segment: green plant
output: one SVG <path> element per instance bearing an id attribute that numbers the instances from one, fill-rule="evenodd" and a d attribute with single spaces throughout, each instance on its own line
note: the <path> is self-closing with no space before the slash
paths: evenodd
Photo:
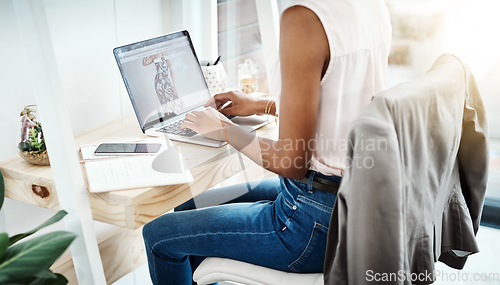
<path id="1" fill-rule="evenodd" d="M 50 267 L 55 261 L 66 249 L 76 237 L 73 233 L 62 231 L 57 231 L 42 235 L 24 242 L 17 243 L 18 241 L 35 233 L 39 230 L 45 227 L 55 223 L 62 219 L 68 213 L 62 209 L 52 217 L 42 224 L 30 231 L 9 237 L 6 233 L 0 233 L 0 284 L 19 284 L 40 285 L 51 284 L 56 285 L 63 284 L 67 284 L 67 280 L 63 275 L 51 272 Z M 2 208 L 5 194 L 5 187 L 2 173 L 0 171 L 0 209 Z"/>
<path id="2" fill-rule="evenodd" d="M 36 153 L 41 153 L 45 151 L 46 147 L 43 133 L 41 124 L 38 120 L 36 115 L 36 111 L 34 105 L 29 105 L 24 108 L 20 114 L 21 118 L 22 125 L 21 132 L 21 140 L 18 145 L 19 150 L 22 152 L 26 151 Z"/>

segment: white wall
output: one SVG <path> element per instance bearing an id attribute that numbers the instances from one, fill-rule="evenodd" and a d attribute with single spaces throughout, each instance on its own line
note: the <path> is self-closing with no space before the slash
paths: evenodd
<path id="1" fill-rule="evenodd" d="M 140 1 L 126 0 L 96 0 L 74 1 L 45 0 L 44 2 L 63 91 L 69 112 L 73 132 L 76 133 L 118 117 L 132 110 L 113 56 L 112 49 L 120 45 L 160 35 L 169 31 L 164 14 L 169 2 L 160 0 L 144 0 Z M 33 90 L 37 88 L 30 83 L 30 65 L 24 58 L 24 48 L 22 44 L 12 0 L 0 0 L 0 161 L 17 154 L 17 137 L 20 126 L 19 114 L 25 105 L 36 103 Z M 7 199 L 5 205 L 5 212 L 7 231 L 12 234 L 27 230 L 43 221 L 53 212 Z M 33 218 L 25 220 L 26 215 Z M 57 227 L 63 227 L 60 222 Z"/>
<path id="2" fill-rule="evenodd" d="M 58 67 L 72 126 L 75 133 L 113 119 L 130 110 L 131 106 L 124 90 L 111 50 L 116 46 L 159 35 L 167 31 L 163 21 L 163 4 L 161 0 L 145 0 L 141 1 L 125 0 L 116 1 L 108 0 L 66 1 L 44 0 Z M 19 113 L 25 105 L 34 103 L 33 87 L 30 83 L 29 63 L 24 60 L 23 51 L 12 1 L 0 0 L 0 87 L 0 125 L 2 132 L 0 143 L 0 161 L 16 153 L 16 136 L 19 126 Z"/>

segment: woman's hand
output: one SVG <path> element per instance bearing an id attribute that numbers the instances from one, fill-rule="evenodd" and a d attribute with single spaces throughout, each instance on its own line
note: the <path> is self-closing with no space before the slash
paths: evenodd
<path id="1" fill-rule="evenodd" d="M 217 140 L 224 141 L 226 140 L 226 136 L 224 132 L 224 127 L 234 125 L 234 123 L 232 122 L 219 112 L 212 107 L 208 107 L 207 109 L 200 111 L 194 111 L 190 113 L 186 114 L 185 119 L 183 123 L 180 127 L 181 129 L 188 128 L 193 130 L 200 134 L 204 135 L 206 137 Z"/>
<path id="2" fill-rule="evenodd" d="M 224 93 L 216 94 L 215 96 L 205 103 L 204 107 L 213 107 L 221 113 L 227 116 L 229 115 L 238 116 L 248 116 L 263 112 L 260 100 L 251 97 L 245 94 L 240 91 L 232 91 Z M 224 106 L 227 102 L 228 106 Z"/>

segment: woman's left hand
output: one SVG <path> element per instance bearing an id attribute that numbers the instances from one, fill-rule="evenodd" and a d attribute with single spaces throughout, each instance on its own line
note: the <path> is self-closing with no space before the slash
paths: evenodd
<path id="1" fill-rule="evenodd" d="M 193 130 L 200 134 L 212 139 L 224 141 L 225 140 L 224 127 L 231 125 L 234 125 L 234 123 L 212 107 L 209 107 L 204 110 L 200 111 L 194 111 L 186 114 L 185 119 L 183 123 L 180 127 L 181 129 L 188 128 Z"/>

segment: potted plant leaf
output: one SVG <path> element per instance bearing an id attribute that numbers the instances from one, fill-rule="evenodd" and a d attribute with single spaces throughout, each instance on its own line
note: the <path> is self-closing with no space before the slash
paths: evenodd
<path id="1" fill-rule="evenodd" d="M 56 260 L 67 248 L 76 237 L 76 235 L 72 233 L 64 231 L 57 231 L 45 234 L 28 240 L 23 242 L 19 241 L 35 233 L 39 230 L 45 227 L 55 223 L 62 219 L 67 213 L 62 209 L 52 217 L 37 227 L 30 231 L 9 237 L 7 233 L 0 233 L 0 284 L 30 284 L 28 285 L 52 284 L 56 285 L 69 283 L 63 275 L 51 272 L 50 267 Z M 5 193 L 5 187 L 2 173 L 0 171 L 0 210 L 3 205 Z"/>

